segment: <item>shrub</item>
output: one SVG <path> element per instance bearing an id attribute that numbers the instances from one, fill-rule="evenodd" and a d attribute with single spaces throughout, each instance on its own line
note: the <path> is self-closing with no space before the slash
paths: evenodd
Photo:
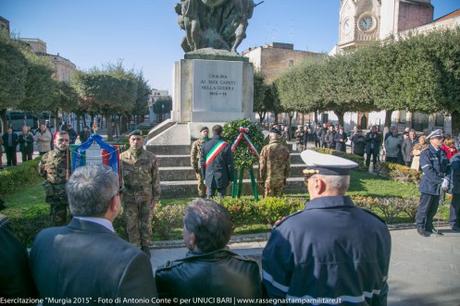
<path id="1" fill-rule="evenodd" d="M 421 177 L 421 173 L 404 165 L 397 164 L 393 163 L 384 162 L 379 164 L 375 171 L 378 175 L 391 178 L 397 181 L 404 182 L 414 183 L 418 183 Z"/>
<path id="2" fill-rule="evenodd" d="M 40 160 L 40 157 L 33 160 L 24 162 L 17 166 L 11 167 L 6 168 L 0 171 L 0 195 L 10 194 L 21 189 L 25 186 L 33 184 L 39 182 L 41 178 L 38 173 L 38 164 Z"/>
<path id="3" fill-rule="evenodd" d="M 261 223 L 273 225 L 277 221 L 284 217 L 303 209 L 305 205 L 301 199 L 287 198 L 281 198 L 267 197 L 260 201 L 258 207 L 258 214 L 260 218 Z"/>
<path id="4" fill-rule="evenodd" d="M 341 151 L 337 151 L 329 148 L 315 148 L 314 150 L 320 153 L 327 154 L 329 154 L 347 159 L 356 162 L 358 165 L 358 169 L 363 170 L 367 170 L 367 168 L 365 164 L 364 158 L 358 155 L 353 154 L 349 154 Z"/>
<path id="5" fill-rule="evenodd" d="M 46 205 L 42 205 L 25 208 L 10 208 L 1 212 L 7 216 L 11 227 L 17 238 L 24 244 L 30 246 L 36 234 L 41 230 L 48 227 L 52 226 L 50 217 L 49 212 L 49 207 Z"/>
<path id="6" fill-rule="evenodd" d="M 183 224 L 183 218 L 185 211 L 185 205 L 165 205 L 167 206 L 156 205 L 154 211 L 154 217 L 152 223 L 152 227 L 154 232 L 158 234 L 161 240 L 167 240 L 171 239 L 172 234 L 172 230 L 176 228 L 182 228 Z"/>

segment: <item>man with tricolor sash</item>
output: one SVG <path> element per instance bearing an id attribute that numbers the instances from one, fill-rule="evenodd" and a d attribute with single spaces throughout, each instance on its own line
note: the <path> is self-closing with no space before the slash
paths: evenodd
<path id="1" fill-rule="evenodd" d="M 216 124 L 212 129 L 213 135 L 212 139 L 205 143 L 202 148 L 200 162 L 202 174 L 205 181 L 206 189 L 206 194 L 208 198 L 214 196 L 216 190 L 221 197 L 225 196 L 225 192 L 228 185 L 233 179 L 234 168 L 233 163 L 233 158 L 230 145 L 222 139 L 221 135 L 223 130 L 222 126 Z"/>

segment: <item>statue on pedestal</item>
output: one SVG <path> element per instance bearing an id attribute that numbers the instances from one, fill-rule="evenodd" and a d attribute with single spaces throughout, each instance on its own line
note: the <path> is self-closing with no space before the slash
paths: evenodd
<path id="1" fill-rule="evenodd" d="M 236 53 L 236 50 L 246 36 L 246 31 L 248 24 L 248 20 L 252 17 L 255 5 L 253 0 L 181 0 L 181 2 L 176 4 L 175 10 L 179 16 L 178 23 L 181 28 L 186 32 L 186 36 L 183 40 L 182 47 L 185 52 L 189 52 L 205 48 L 222 49 Z"/>

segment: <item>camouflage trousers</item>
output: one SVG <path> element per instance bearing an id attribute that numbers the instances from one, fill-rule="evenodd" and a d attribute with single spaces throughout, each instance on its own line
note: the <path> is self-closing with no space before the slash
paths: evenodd
<path id="1" fill-rule="evenodd" d="M 197 189 L 198 191 L 198 196 L 202 198 L 205 198 L 206 196 L 206 187 L 204 183 L 204 179 L 200 171 L 196 172 L 195 171 L 196 178 L 198 181 Z"/>
<path id="2" fill-rule="evenodd" d="M 150 247 L 152 244 L 152 224 L 154 205 L 150 196 L 140 195 L 124 195 L 123 200 L 123 212 L 126 224 L 126 229 L 129 242 L 139 247 Z"/>
<path id="3" fill-rule="evenodd" d="M 50 206 L 50 213 L 51 223 L 55 226 L 60 226 L 64 225 L 68 223 L 68 202 L 64 186 L 66 185 L 57 185 L 45 184 L 46 201 Z"/>
<path id="4" fill-rule="evenodd" d="M 266 181 L 265 184 L 265 191 L 264 196 L 267 197 L 279 197 L 283 195 L 284 187 L 285 186 L 284 181 L 276 182 L 271 181 L 269 182 Z"/>

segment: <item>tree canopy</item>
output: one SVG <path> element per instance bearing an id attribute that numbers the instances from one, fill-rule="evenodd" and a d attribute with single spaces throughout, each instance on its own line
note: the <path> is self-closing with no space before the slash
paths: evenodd
<path id="1" fill-rule="evenodd" d="M 348 111 L 397 110 L 431 113 L 438 111 L 443 111 L 451 113 L 460 111 L 460 28 L 452 30 L 442 30 L 390 40 L 380 43 L 376 43 L 317 62 L 308 62 L 290 69 L 276 81 L 282 107 L 303 111 L 323 111 L 330 110 L 335 112 L 343 125 L 343 114 Z"/>

